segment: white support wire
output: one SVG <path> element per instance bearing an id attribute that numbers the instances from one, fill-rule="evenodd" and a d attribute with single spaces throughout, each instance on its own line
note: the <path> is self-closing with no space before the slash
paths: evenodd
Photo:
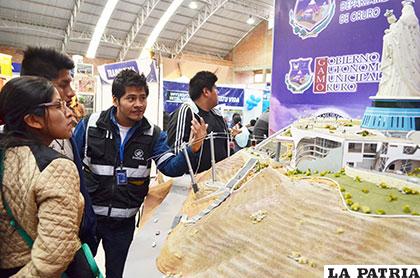
<path id="1" fill-rule="evenodd" d="M 213 132 L 213 134 L 213 138 L 216 139 L 230 139 L 230 133 L 224 132 Z M 189 142 L 184 142 L 184 146 L 186 147 L 190 147 L 191 146 L 195 143 L 201 140 L 203 140 L 203 145 L 205 140 L 209 140 L 210 138 L 210 134 L 207 134 L 207 135 L 203 137 L 197 138 L 193 141 Z M 164 155 L 169 153 L 173 153 L 175 156 L 175 149 L 173 148 L 169 148 L 168 150 L 160 154 L 153 156 L 149 157 L 147 160 L 157 159 Z M 198 171 L 198 169 L 201 163 L 202 154 L 203 150 L 203 147 L 201 147 L 200 150 L 199 158 L 196 171 L 194 174 L 196 175 Z M 264 137 L 256 136 L 259 138 L 263 138 Z M 214 135 L 218 135 L 216 136 L 214 136 Z"/>

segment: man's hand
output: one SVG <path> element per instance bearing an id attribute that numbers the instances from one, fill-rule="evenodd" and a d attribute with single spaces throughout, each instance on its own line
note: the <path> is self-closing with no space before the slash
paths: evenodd
<path id="1" fill-rule="evenodd" d="M 195 118 L 193 116 L 193 120 L 191 122 L 191 132 L 192 136 L 190 140 L 191 146 L 194 153 L 199 151 L 204 140 L 207 135 L 207 129 L 208 125 L 205 123 L 204 119 L 200 117 L 200 122 Z"/>
<path id="2" fill-rule="evenodd" d="M 237 135 L 241 133 L 242 131 L 238 124 L 231 128 L 231 131 L 230 131 L 233 138 Z"/>

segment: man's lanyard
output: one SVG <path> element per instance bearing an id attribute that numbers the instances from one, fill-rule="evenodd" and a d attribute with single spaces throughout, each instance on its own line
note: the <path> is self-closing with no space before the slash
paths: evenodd
<path id="1" fill-rule="evenodd" d="M 120 138 L 119 155 L 120 161 L 119 165 L 120 167 L 116 169 L 115 173 L 116 177 L 117 185 L 125 185 L 128 183 L 128 179 L 127 172 L 123 167 L 124 159 L 124 152 L 125 146 L 129 140 L 131 138 L 138 127 L 139 126 L 132 127 L 129 129 L 122 143 L 121 140 L 121 134 L 120 129 L 117 124 Z"/>

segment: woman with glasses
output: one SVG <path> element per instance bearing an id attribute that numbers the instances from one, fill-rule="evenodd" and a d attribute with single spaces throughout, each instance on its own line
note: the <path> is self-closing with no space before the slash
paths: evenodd
<path id="1" fill-rule="evenodd" d="M 83 209 L 84 201 L 79 189 L 79 178 L 76 167 L 72 161 L 48 147 L 54 139 L 69 139 L 72 133 L 72 115 L 57 91 L 50 82 L 43 78 L 26 76 L 13 79 L 6 83 L 0 93 L 0 121 L 5 122 L 5 130 L 0 140 L 0 269 L 0 277 L 6 277 L 16 274 L 17 277 L 59 277 L 67 268 L 81 244 L 78 235 Z"/>

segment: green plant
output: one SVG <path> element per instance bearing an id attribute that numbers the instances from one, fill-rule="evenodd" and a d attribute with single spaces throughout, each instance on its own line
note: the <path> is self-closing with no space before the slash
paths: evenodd
<path id="1" fill-rule="evenodd" d="M 391 202 L 398 200 L 398 198 L 394 195 L 392 193 L 388 195 L 387 198 L 388 201 Z"/>
<path id="2" fill-rule="evenodd" d="M 375 214 L 382 215 L 386 214 L 384 210 L 380 209 L 377 209 L 375 212 L 377 213 Z"/>
<path id="3" fill-rule="evenodd" d="M 366 130 L 363 130 L 363 131 L 356 133 L 364 137 L 368 136 L 369 134 L 370 136 L 370 132 Z"/>
<path id="4" fill-rule="evenodd" d="M 369 189 L 365 188 L 364 187 L 361 191 L 366 194 L 369 193 Z"/>
<path id="5" fill-rule="evenodd" d="M 405 185 L 402 189 L 402 192 L 406 194 L 408 194 L 417 195 L 418 193 L 419 192 L 406 186 Z"/>
<path id="6" fill-rule="evenodd" d="M 382 182 L 377 186 L 383 189 L 390 189 L 390 187 L 384 182 Z"/>
<path id="7" fill-rule="evenodd" d="M 407 174 L 410 176 L 416 176 L 420 177 L 420 167 L 419 167 L 417 168 L 416 168 L 412 171 L 409 173 Z"/>
<path id="8" fill-rule="evenodd" d="M 362 181 L 360 177 L 358 176 L 357 175 L 354 179 L 355 181 L 360 183 Z"/>
<path id="9" fill-rule="evenodd" d="M 411 213 L 411 209 L 409 205 L 404 205 L 403 208 L 403 212 L 406 213 Z"/>
<path id="10" fill-rule="evenodd" d="M 351 205 L 351 209 L 354 211 L 358 211 L 360 208 L 360 204 L 356 202 L 357 203 L 354 203 Z"/>
<path id="11" fill-rule="evenodd" d="M 371 211 L 369 207 L 367 206 L 362 206 L 361 208 L 362 212 L 366 213 L 370 213 Z"/>

